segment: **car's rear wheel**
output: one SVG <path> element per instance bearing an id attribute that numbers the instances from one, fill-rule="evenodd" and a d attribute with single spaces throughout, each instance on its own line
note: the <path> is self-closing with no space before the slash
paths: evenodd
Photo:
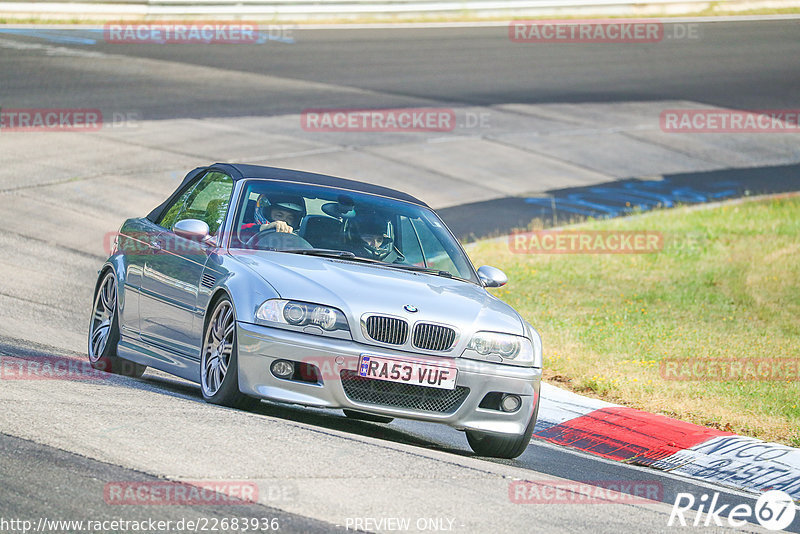
<path id="1" fill-rule="evenodd" d="M 259 400 L 240 393 L 238 382 L 238 356 L 237 352 L 235 311 L 231 302 L 227 297 L 222 297 L 213 304 L 213 308 L 205 327 L 201 358 L 201 389 L 204 400 L 210 403 L 241 409 L 249 409 L 258 404 Z"/>
<path id="2" fill-rule="evenodd" d="M 378 423 L 382 423 L 386 424 L 391 423 L 394 419 L 390 417 L 371 414 L 345 409 L 343 411 L 345 415 L 349 418 L 365 421 Z"/>
<path id="3" fill-rule="evenodd" d="M 146 366 L 120 358 L 117 353 L 117 349 L 120 337 L 120 331 L 118 313 L 118 283 L 113 270 L 108 270 L 104 275 L 96 293 L 89 333 L 88 346 L 88 353 L 90 362 L 93 368 L 110 373 L 139 378 L 145 372 Z"/>
<path id="4" fill-rule="evenodd" d="M 480 456 L 492 457 L 510 459 L 516 458 L 524 452 L 530 442 L 537 418 L 538 418 L 539 405 L 538 403 L 525 430 L 522 435 L 500 435 L 468 430 L 466 432 L 468 442 L 473 451 Z"/>

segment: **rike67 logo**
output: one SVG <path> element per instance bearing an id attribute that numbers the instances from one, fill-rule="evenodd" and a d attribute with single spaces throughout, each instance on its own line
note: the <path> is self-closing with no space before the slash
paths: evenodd
<path id="1" fill-rule="evenodd" d="M 721 527 L 744 527 L 749 522 L 756 522 L 766 529 L 774 531 L 783 530 L 793 523 L 797 513 L 797 508 L 792 498 L 788 493 L 778 490 L 770 490 L 760 496 L 753 507 L 748 504 L 740 504 L 733 506 L 719 503 L 719 493 L 715 492 L 712 497 L 704 493 L 698 500 L 691 493 L 678 493 L 668 521 L 668 526 Z M 697 504 L 695 518 L 687 522 L 686 513 L 694 509 Z"/>

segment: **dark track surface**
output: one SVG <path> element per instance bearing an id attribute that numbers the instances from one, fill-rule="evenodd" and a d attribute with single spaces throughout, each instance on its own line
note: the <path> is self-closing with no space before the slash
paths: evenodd
<path id="1" fill-rule="evenodd" d="M 332 525 L 258 504 L 227 505 L 170 505 L 136 506 L 126 505 L 108 506 L 103 500 L 105 484 L 136 483 L 146 488 L 150 483 L 164 483 L 162 479 L 81 456 L 19 438 L 0 433 L 0 500 L 3 519 L 30 521 L 36 530 L 40 520 L 51 528 L 42 528 L 41 532 L 82 532 L 80 528 L 57 528 L 55 521 L 127 521 L 132 522 L 171 521 L 172 528 L 167 532 L 182 532 L 187 529 L 177 529 L 180 520 L 212 524 L 225 518 L 237 517 L 241 520 L 257 520 L 277 518 L 280 531 L 293 532 L 330 532 L 336 528 Z M 3 532 L 14 532 L 12 523 L 7 527 L 0 526 Z M 219 501 L 224 502 L 227 496 L 219 495 Z"/>
<path id="2" fill-rule="evenodd" d="M 12 107 L 62 105 L 138 110 L 144 119 L 295 113 L 310 107 L 368 107 L 414 105 L 437 102 L 453 105 L 489 105 L 505 103 L 596 102 L 679 99 L 737 108 L 784 108 L 800 106 L 800 20 L 752 22 L 681 23 L 695 26 L 697 39 L 671 39 L 649 44 L 538 44 L 509 42 L 507 27 L 337 30 L 292 30 L 293 44 L 271 41 L 258 45 L 206 45 L 104 44 L 101 32 L 74 31 L 66 34 L 97 39 L 94 45 L 57 43 L 36 37 L 13 36 L 14 41 L 51 44 L 76 49 L 175 62 L 173 70 L 158 75 L 120 64 L 114 72 L 73 68 L 75 61 L 69 57 L 39 58 L 20 52 L 0 54 L 3 106 Z M 292 88 L 254 86 L 251 74 L 308 82 Z M 224 69 L 215 76 L 196 78 L 186 67 L 200 66 Z M 313 86 L 318 83 L 336 85 L 342 88 Z M 342 87 L 371 91 L 352 93 Z"/>

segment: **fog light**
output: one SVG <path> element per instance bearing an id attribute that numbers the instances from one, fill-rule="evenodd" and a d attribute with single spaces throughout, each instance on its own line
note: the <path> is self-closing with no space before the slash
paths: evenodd
<path id="1" fill-rule="evenodd" d="M 272 373 L 278 378 L 287 379 L 291 377 L 294 373 L 294 363 L 286 360 L 277 360 L 272 363 L 271 368 Z"/>
<path id="2" fill-rule="evenodd" d="M 503 411 L 508 412 L 515 412 L 520 408 L 521 404 L 521 398 L 516 395 L 507 395 L 502 396 L 501 403 L 501 407 Z"/>

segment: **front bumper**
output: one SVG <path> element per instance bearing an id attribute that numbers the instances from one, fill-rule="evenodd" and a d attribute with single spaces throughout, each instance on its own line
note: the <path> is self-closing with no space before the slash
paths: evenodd
<path id="1" fill-rule="evenodd" d="M 473 360 L 403 352 L 356 342 L 245 323 L 237 323 L 239 388 L 245 394 L 276 401 L 328 408 L 347 409 L 393 417 L 443 423 L 461 430 L 467 429 L 502 434 L 523 434 L 539 400 L 541 369 L 510 366 Z M 470 389 L 466 398 L 453 413 L 445 413 L 353 401 L 346 395 L 339 373 L 345 369 L 356 371 L 361 354 L 413 360 L 424 360 L 433 364 L 447 363 L 458 368 L 457 385 Z M 320 384 L 279 379 L 271 373 L 270 366 L 277 358 L 300 362 L 310 362 L 319 367 L 322 374 Z M 520 409 L 512 413 L 478 406 L 490 391 L 518 395 L 523 400 Z"/>

